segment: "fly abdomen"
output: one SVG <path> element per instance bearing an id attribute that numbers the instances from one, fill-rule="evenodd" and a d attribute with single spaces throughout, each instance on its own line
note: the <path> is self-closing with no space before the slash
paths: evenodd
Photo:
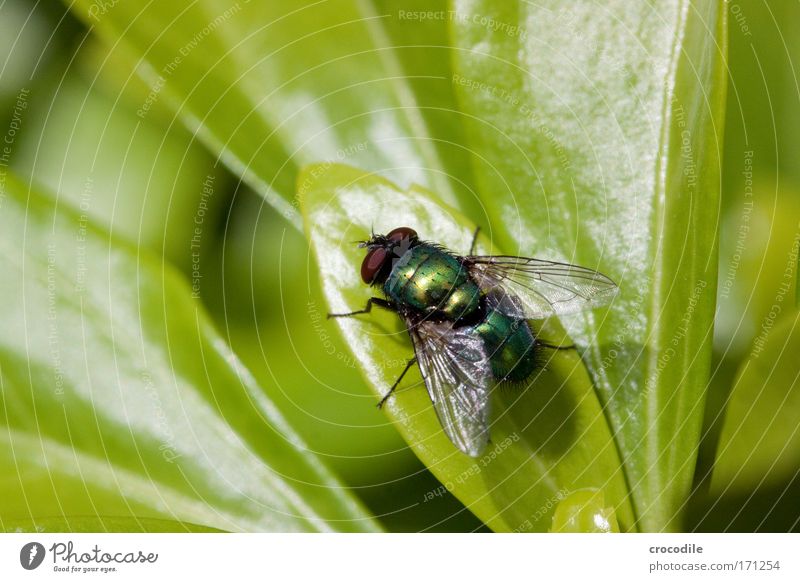
<path id="1" fill-rule="evenodd" d="M 496 310 L 490 309 L 482 322 L 475 327 L 475 331 L 483 340 L 489 355 L 493 375 L 496 380 L 521 381 L 527 379 L 536 368 L 536 364 L 534 351 L 535 345 L 535 338 L 527 320 L 513 317 Z"/>

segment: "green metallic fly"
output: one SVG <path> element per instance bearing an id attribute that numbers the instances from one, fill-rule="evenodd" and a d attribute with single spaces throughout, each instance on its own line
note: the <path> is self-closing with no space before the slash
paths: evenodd
<path id="1" fill-rule="evenodd" d="M 380 286 L 384 297 L 371 297 L 363 309 L 347 313 L 331 314 L 327 317 L 349 317 L 370 312 L 373 305 L 394 311 L 403 319 L 413 344 L 415 354 L 378 406 L 385 402 L 414 363 L 419 364 L 427 390 L 444 431 L 459 450 L 473 457 L 479 456 L 489 440 L 489 394 L 492 384 L 505 381 L 522 383 L 537 369 L 539 348 L 564 349 L 541 341 L 528 321 L 556 314 L 566 314 L 608 303 L 618 291 L 617 285 L 606 276 L 590 269 L 556 262 L 513 256 L 473 256 L 477 229 L 468 256 L 459 256 L 435 243 L 420 240 L 413 229 L 401 226 L 384 235 L 375 235 L 358 245 L 368 251 L 361 266 L 361 279 L 371 286 Z"/>

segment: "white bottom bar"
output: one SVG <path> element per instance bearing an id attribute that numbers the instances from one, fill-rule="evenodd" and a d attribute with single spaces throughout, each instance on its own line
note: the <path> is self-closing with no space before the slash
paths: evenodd
<path id="1" fill-rule="evenodd" d="M 0 534 L 0 581 L 68 579 L 139 580 L 190 580 L 195 575 L 204 580 L 227 577 L 231 581 L 255 575 L 264 580 L 302 580 L 392 582 L 413 582 L 417 580 L 551 580 L 555 579 L 630 580 L 800 580 L 800 534 L 639 534 L 617 535 L 538 534 L 186 534 Z M 21 562 L 30 566 L 39 560 L 37 568 L 28 571 Z"/>

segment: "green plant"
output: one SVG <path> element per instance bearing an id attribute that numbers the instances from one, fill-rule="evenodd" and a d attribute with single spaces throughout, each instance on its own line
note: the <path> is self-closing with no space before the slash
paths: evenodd
<path id="1" fill-rule="evenodd" d="M 51 55 L 31 97 L 22 100 L 28 112 L 0 191 L 2 283 L 0 366 L 4 479 L 0 479 L 0 527 L 88 530 L 286 530 L 473 529 L 482 525 L 496 531 L 673 531 L 701 525 L 685 521 L 689 503 L 708 504 L 727 495 L 720 479 L 740 490 L 757 487 L 755 464 L 732 474 L 731 445 L 780 462 L 767 471 L 777 484 L 793 477 L 799 464 L 794 435 L 754 424 L 746 409 L 756 392 L 764 413 L 795 419 L 793 370 L 771 381 L 783 348 L 798 338 L 789 310 L 764 342 L 765 366 L 739 372 L 735 384 L 719 380 L 713 353 L 720 225 L 730 211 L 721 182 L 727 79 L 726 3 L 709 0 L 593 3 L 386 0 L 300 2 L 99 3 L 77 0 L 68 9 L 79 21 L 63 38 L 83 38 L 70 60 Z M 553 354 L 528 390 L 497 393 L 491 447 L 477 460 L 459 454 L 442 433 L 417 373 L 411 375 L 381 413 L 373 407 L 412 353 L 397 317 L 383 313 L 338 323 L 324 322 L 324 313 L 360 306 L 370 294 L 356 273 L 363 254 L 351 241 L 404 224 L 460 253 L 479 224 L 482 250 L 566 261 L 597 269 L 619 282 L 621 292 L 610 307 L 540 323 L 540 333 L 578 348 Z M 748 307 L 755 322 L 768 314 L 775 283 L 765 284 L 766 298 Z M 416 504 L 430 515 L 395 523 L 385 516 Z M 787 223 L 781 249 L 754 248 L 780 263 L 795 225 Z M 722 434 L 718 470 L 709 481 L 716 448 L 715 434 Z M 730 385 L 736 386 L 724 429 L 721 420 Z M 20 97 L 3 91 L 10 112 Z M 729 367 L 742 366 L 744 348 Z"/>

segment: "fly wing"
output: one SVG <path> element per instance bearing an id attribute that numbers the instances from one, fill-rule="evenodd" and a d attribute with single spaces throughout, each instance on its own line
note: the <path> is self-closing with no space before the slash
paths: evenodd
<path id="1" fill-rule="evenodd" d="M 457 448 L 469 456 L 476 457 L 480 455 L 489 440 L 488 418 L 489 412 L 489 395 L 492 379 L 490 363 L 482 339 L 468 327 L 454 328 L 450 322 L 439 323 L 427 321 L 415 323 L 407 321 L 416 356 L 426 387 L 443 430 Z"/>
<path id="2" fill-rule="evenodd" d="M 530 258 L 511 256 L 470 256 L 465 258 L 478 285 L 486 292 L 502 290 L 519 299 L 523 304 L 526 317 L 540 320 L 551 315 L 568 314 L 609 303 L 617 293 L 618 287 L 612 280 L 597 271 L 569 264 Z M 501 303 L 497 309 L 514 317 L 520 314 L 515 310 L 516 301 L 508 301 L 510 312 L 506 311 Z"/>

